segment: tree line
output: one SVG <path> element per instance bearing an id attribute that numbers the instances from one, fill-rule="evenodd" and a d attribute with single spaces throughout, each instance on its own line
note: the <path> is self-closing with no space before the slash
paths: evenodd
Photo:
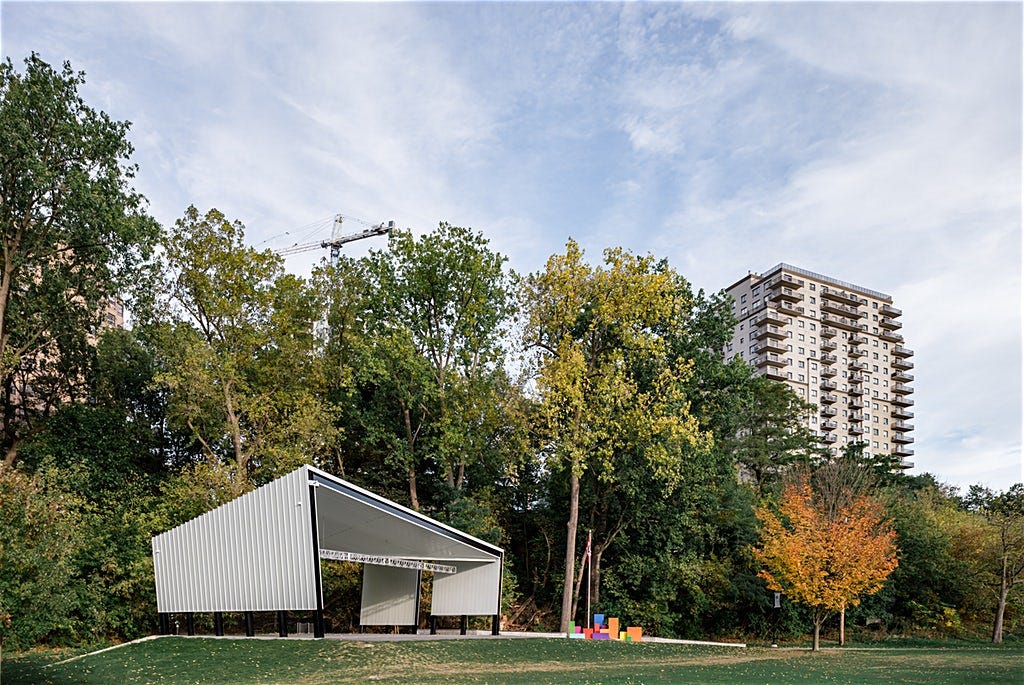
<path id="1" fill-rule="evenodd" d="M 514 274 L 480 231 L 443 223 L 423 236 L 400 230 L 363 258 L 322 261 L 307 279 L 287 272 L 279 255 L 249 246 L 243 225 L 215 209 L 187 208 L 173 226 L 163 227 L 147 215 L 145 201 L 134 189 L 128 126 L 87 105 L 77 92 L 85 77 L 66 64 L 59 71 L 32 54 L 20 73 L 8 58 L 0 67 L 0 393 L 3 463 L 0 469 L 0 641 L 15 648 L 136 637 L 156 630 L 150 538 L 308 462 L 506 549 L 502 610 L 507 628 L 562 629 L 582 616 L 581 598 L 588 593 L 594 608 L 664 636 L 783 638 L 820 630 L 835 615 L 858 630 L 967 636 L 989 626 L 994 640 L 1018 632 L 1024 567 L 1024 485 L 997 494 L 976 486 L 963 495 L 931 478 L 894 472 L 895 459 L 865 456 L 859 444 L 835 458 L 820 449 L 802 419 L 811 408 L 787 388 L 720 356 L 734 325 L 728 296 L 697 290 L 665 260 L 615 247 L 589 256 L 572 240 L 532 274 Z M 328 620 L 339 630 L 354 625 L 354 569 L 325 561 Z M 131 329 L 106 328 L 101 315 L 113 299 L 130 309 Z M 822 586 L 791 570 L 795 559 L 812 559 L 834 582 Z"/>

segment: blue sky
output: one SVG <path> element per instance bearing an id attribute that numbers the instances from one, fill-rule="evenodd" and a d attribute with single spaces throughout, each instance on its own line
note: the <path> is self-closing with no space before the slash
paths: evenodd
<path id="1" fill-rule="evenodd" d="M 308 3 L 1 3 L 2 53 L 18 63 L 33 49 L 53 64 L 66 60 L 87 73 L 86 99 L 119 119 L 131 120 L 141 189 L 159 221 L 170 225 L 190 203 L 219 209 L 245 223 L 252 244 L 281 248 L 304 235 L 296 229 L 340 213 L 374 222 L 391 219 L 420 233 L 443 220 L 480 229 L 520 272 L 534 271 L 572 235 L 597 259 L 603 247 L 619 245 L 665 257 L 697 286 L 712 291 L 783 261 L 891 294 L 904 313 L 906 344 L 915 350 L 916 468 L 957 486 L 980 482 L 999 489 L 1021 480 L 1021 270 L 1022 20 L 1020 3 L 771 4 Z M 302 274 L 319 255 L 306 253 L 287 262 Z M 366 241 L 348 246 L 354 256 L 369 248 Z"/>

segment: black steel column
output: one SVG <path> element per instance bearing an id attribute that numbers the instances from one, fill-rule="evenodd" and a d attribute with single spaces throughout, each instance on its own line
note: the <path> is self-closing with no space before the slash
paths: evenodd
<path id="1" fill-rule="evenodd" d="M 246 637 L 254 637 L 254 626 L 253 611 L 245 611 L 245 621 Z"/>
<path id="2" fill-rule="evenodd" d="M 462 615 L 460 622 L 460 635 L 466 635 L 468 628 L 468 615 Z"/>
<path id="3" fill-rule="evenodd" d="M 325 635 L 325 625 L 323 611 L 321 608 L 314 611 L 314 638 L 323 638 Z"/>
<path id="4" fill-rule="evenodd" d="M 500 557 L 499 566 L 499 579 L 497 603 L 497 613 L 493 615 L 492 624 L 492 635 L 496 636 L 500 634 L 500 622 L 501 604 L 503 585 L 504 552 L 502 552 Z"/>
<path id="5" fill-rule="evenodd" d="M 195 636 L 195 629 L 194 616 L 193 612 L 186 612 L 186 629 L 187 635 L 191 636 Z"/>
<path id="6" fill-rule="evenodd" d="M 279 637 L 288 637 L 287 626 L 287 612 L 284 610 L 279 610 L 277 613 L 278 623 Z"/>
<path id="7" fill-rule="evenodd" d="M 412 634 L 417 634 L 418 630 L 420 615 L 421 592 L 422 582 L 422 570 L 418 570 L 417 577 L 415 607 L 415 616 L 412 628 Z"/>
<path id="8" fill-rule="evenodd" d="M 321 638 L 325 637 L 325 630 L 323 614 L 323 600 L 321 566 L 319 550 L 317 514 L 316 485 L 313 481 L 309 485 L 310 514 L 313 554 L 313 561 L 315 574 L 316 606 L 314 617 L 314 638 Z"/>
<path id="9" fill-rule="evenodd" d="M 430 635 L 437 635 L 437 616 L 433 615 L 430 615 L 428 621 L 429 621 Z"/>
<path id="10" fill-rule="evenodd" d="M 224 636 L 224 628 L 223 613 L 218 611 L 213 613 L 214 623 L 214 631 L 216 636 Z"/>
<path id="11" fill-rule="evenodd" d="M 158 613 L 159 621 L 159 626 L 160 634 L 165 635 L 169 635 L 170 633 L 169 617 L 167 613 L 163 612 Z"/>

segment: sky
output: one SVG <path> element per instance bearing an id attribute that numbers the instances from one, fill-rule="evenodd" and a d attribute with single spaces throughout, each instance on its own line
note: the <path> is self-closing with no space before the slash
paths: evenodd
<path id="1" fill-rule="evenodd" d="M 1022 12 L 1021 3 L 626 3 L 27 3 L 0 1 L 0 48 L 17 66 L 33 50 L 53 65 L 65 61 L 86 72 L 85 100 L 118 120 L 130 120 L 140 189 L 160 223 L 171 225 L 190 203 L 242 221 L 253 246 L 276 248 L 329 236 L 332 216 L 339 213 L 373 224 L 389 220 L 422 234 L 443 221 L 480 230 L 518 273 L 535 272 L 572 236 L 595 262 L 610 245 L 664 257 L 697 288 L 718 292 L 746 274 L 784 262 L 890 294 L 902 311 L 907 346 L 915 351 L 915 469 L 962 488 L 977 482 L 999 490 L 1024 479 L 1021 436 Z M 306 274 L 321 251 L 289 257 L 288 269 Z M 380 237 L 345 246 L 353 257 L 384 246 Z M 350 218 L 345 231 L 364 228 Z"/>

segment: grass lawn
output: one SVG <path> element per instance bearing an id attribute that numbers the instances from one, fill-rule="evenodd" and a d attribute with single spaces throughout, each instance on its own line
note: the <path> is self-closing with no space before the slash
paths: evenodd
<path id="1" fill-rule="evenodd" d="M 262 640 L 167 637 L 128 646 L 61 665 L 51 665 L 75 653 L 52 652 L 5 653 L 2 668 L 2 685 L 175 683 L 218 684 L 278 683 L 303 685 L 337 683 L 395 682 L 420 683 L 864 683 L 917 683 L 936 685 L 947 683 L 1024 683 L 1024 646 L 915 647 L 827 650 L 814 654 L 809 651 L 758 647 L 742 649 L 647 643 L 592 642 L 561 639 L 478 639 L 407 642 L 355 642 L 332 640 Z"/>

